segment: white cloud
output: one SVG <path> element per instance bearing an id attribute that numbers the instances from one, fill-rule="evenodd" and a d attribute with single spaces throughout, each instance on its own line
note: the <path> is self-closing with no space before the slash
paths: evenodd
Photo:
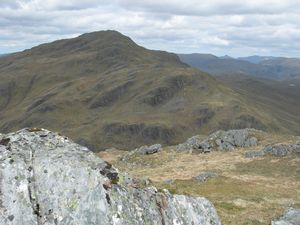
<path id="1" fill-rule="evenodd" d="M 243 1 L 229 0 L 163 0 L 154 0 L 64 0 L 0 0 L 0 53 L 20 50 L 31 47 L 40 43 L 51 41 L 61 38 L 72 37 L 82 33 L 99 30 L 115 29 L 131 37 L 140 44 L 150 48 L 166 50 L 176 52 L 209 52 L 220 55 L 226 54 L 233 55 L 267 54 L 293 56 L 300 57 L 298 44 L 300 40 L 300 1 L 284 0 L 247 0 Z"/>

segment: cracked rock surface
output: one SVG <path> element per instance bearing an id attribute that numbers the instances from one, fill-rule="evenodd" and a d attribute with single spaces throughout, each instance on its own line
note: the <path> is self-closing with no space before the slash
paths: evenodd
<path id="1" fill-rule="evenodd" d="M 190 224 L 217 225 L 221 224 L 213 205 L 205 198 L 195 198 L 182 195 L 172 195 L 166 190 L 159 192 L 153 187 L 140 189 L 123 184 L 117 170 L 96 156 L 86 148 L 76 144 L 67 138 L 55 133 L 42 129 L 24 129 L 17 132 L 0 136 L 0 224 L 11 225 L 80 225 L 124 224 L 128 225 L 143 224 L 160 224 L 164 225 L 173 224 Z"/>

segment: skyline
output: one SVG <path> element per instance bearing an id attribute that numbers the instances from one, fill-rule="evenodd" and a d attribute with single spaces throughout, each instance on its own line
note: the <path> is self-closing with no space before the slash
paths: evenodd
<path id="1" fill-rule="evenodd" d="M 235 57 L 254 55 L 268 56 L 299 57 L 300 48 L 298 44 L 300 40 L 300 3 L 289 0 L 284 1 L 276 0 L 247 1 L 243 3 L 237 3 L 232 0 L 206 0 L 202 1 L 190 0 L 183 2 L 176 0 L 167 0 L 163 2 L 155 0 L 138 1 L 134 0 L 88 0 L 83 2 L 78 0 L 66 0 L 62 2 L 58 0 L 1 0 L 0 5 L 0 54 L 19 51 L 59 39 L 72 38 L 84 33 L 102 30 L 116 30 L 131 38 L 138 44 L 150 49 L 161 50 L 178 53 L 210 53 L 218 56 L 229 55 Z"/>

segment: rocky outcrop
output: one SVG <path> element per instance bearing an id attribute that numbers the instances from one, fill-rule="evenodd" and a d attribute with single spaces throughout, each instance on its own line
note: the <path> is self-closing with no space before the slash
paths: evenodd
<path id="1" fill-rule="evenodd" d="M 279 156 L 280 157 L 295 154 L 297 153 L 297 149 L 298 150 L 300 150 L 300 141 L 295 143 L 289 144 L 278 144 L 265 147 L 262 151 L 266 154 L 275 156 Z M 300 152 L 300 151 L 299 151 L 298 152 L 299 154 Z"/>
<path id="2" fill-rule="evenodd" d="M 122 159 L 124 161 L 125 161 L 132 157 L 142 155 L 149 155 L 157 153 L 161 151 L 162 150 L 162 146 L 159 144 L 153 144 L 155 145 L 147 146 L 143 146 L 134 150 L 130 151 L 123 156 Z"/>
<path id="3" fill-rule="evenodd" d="M 271 225 L 299 225 L 300 223 L 300 209 L 295 209 L 291 208 L 280 218 L 276 221 L 272 221 Z"/>
<path id="4" fill-rule="evenodd" d="M 267 155 L 275 156 L 277 157 L 281 157 L 293 155 L 296 156 L 300 156 L 300 141 L 297 142 L 288 144 L 278 143 L 280 144 L 270 145 L 265 147 L 261 150 L 257 151 L 250 151 L 245 153 L 245 157 L 250 158 L 261 157 Z"/>
<path id="5" fill-rule="evenodd" d="M 257 139 L 254 135 L 255 129 L 242 129 L 239 130 L 218 131 L 204 138 L 200 135 L 189 138 L 185 143 L 177 145 L 176 148 L 179 151 L 192 151 L 202 153 L 207 153 L 213 150 L 232 150 L 239 147 L 248 147 L 257 145 Z"/>
<path id="6" fill-rule="evenodd" d="M 120 175 L 116 169 L 96 156 L 86 148 L 76 144 L 67 138 L 43 129 L 24 129 L 17 132 L 1 136 L 0 143 L 0 224 L 15 225 L 25 224 L 30 225 L 72 225 L 76 224 L 89 225 L 116 224 L 120 225 L 149 224 L 190 224 L 219 225 L 220 221 L 212 204 L 205 198 L 195 198 L 182 195 L 172 195 L 166 190 L 159 192 L 153 187 L 142 188 L 132 187 L 129 181 L 124 181 L 124 176 Z"/>

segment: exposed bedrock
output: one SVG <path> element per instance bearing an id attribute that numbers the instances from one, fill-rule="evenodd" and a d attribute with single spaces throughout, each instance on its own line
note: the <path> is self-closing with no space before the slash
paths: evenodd
<path id="1" fill-rule="evenodd" d="M 77 224 L 86 225 L 119 224 L 129 225 L 140 224 L 160 224 L 164 225 L 179 224 L 190 224 L 217 225 L 221 224 L 214 207 L 207 199 L 199 197 L 195 198 L 182 195 L 172 195 L 166 190 L 159 192 L 154 187 L 136 188 L 124 181 L 124 176 L 117 171 L 113 166 L 99 158 L 86 148 L 75 143 L 63 136 L 43 129 L 24 129 L 17 132 L 0 136 L 0 224 L 13 225 L 25 224 L 30 225 L 69 225 Z"/>

